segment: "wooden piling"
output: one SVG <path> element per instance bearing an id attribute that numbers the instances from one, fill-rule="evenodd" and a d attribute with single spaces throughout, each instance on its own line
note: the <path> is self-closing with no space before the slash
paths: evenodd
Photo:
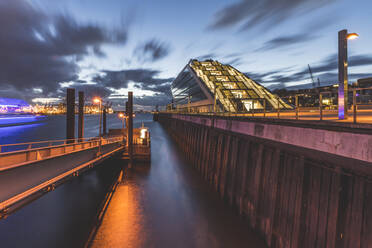
<path id="1" fill-rule="evenodd" d="M 79 101 L 78 118 L 78 135 L 79 141 L 83 141 L 82 140 L 84 137 L 84 92 L 80 91 L 78 93 Z"/>
<path id="2" fill-rule="evenodd" d="M 103 135 L 106 135 L 107 133 L 107 111 L 106 107 L 103 107 L 103 111 L 102 114 L 103 118 L 102 119 L 103 123 L 102 128 L 103 126 Z"/>
<path id="3" fill-rule="evenodd" d="M 72 140 L 70 140 L 75 138 L 75 89 L 71 88 L 67 88 L 66 105 L 66 139 L 69 139 L 68 143 L 70 143 L 75 142 Z"/>

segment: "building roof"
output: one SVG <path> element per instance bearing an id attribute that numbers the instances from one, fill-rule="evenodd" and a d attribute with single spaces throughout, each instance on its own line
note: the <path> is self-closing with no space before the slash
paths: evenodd
<path id="1" fill-rule="evenodd" d="M 180 87 L 177 85 L 185 85 L 181 82 L 186 77 L 188 81 L 190 76 L 184 76 L 185 72 L 192 75 L 199 83 L 205 95 L 210 95 L 205 97 L 209 99 L 216 99 L 217 103 L 226 111 L 231 112 L 243 112 L 250 111 L 252 108 L 257 109 L 277 109 L 279 104 L 279 108 L 288 109 L 292 107 L 273 94 L 267 89 L 255 81 L 245 75 L 230 65 L 225 65 L 213 60 L 199 61 L 194 59 L 189 62 L 181 73 L 177 77 L 172 85 L 172 93 L 176 102 L 180 95 Z M 183 90 L 181 95 L 185 98 L 188 94 L 190 97 L 190 92 L 186 92 Z"/>

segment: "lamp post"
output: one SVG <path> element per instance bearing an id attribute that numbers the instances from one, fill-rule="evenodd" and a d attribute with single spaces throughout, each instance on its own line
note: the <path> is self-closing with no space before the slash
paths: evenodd
<path id="1" fill-rule="evenodd" d="M 126 117 L 123 113 L 119 113 L 118 117 L 121 119 L 122 119 L 122 128 L 123 138 L 124 136 L 124 130 L 125 126 L 124 125 Z"/>
<path id="2" fill-rule="evenodd" d="M 359 37 L 359 35 L 355 33 L 348 33 L 346 29 L 339 31 L 338 36 L 338 70 L 339 76 L 338 99 L 338 116 L 340 120 L 347 119 L 348 115 L 347 113 L 348 107 L 348 72 L 347 49 L 347 40 L 350 39 L 350 40 L 355 39 Z"/>
<path id="3" fill-rule="evenodd" d="M 97 104 L 99 104 L 99 137 L 101 137 L 101 120 L 102 116 L 101 114 L 102 100 L 99 98 L 97 97 L 93 99 L 93 102 Z"/>

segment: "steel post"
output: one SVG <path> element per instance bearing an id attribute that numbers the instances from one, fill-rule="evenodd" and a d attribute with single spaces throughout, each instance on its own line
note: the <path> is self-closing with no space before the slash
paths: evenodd
<path id="1" fill-rule="evenodd" d="M 131 167 L 133 163 L 133 92 L 128 92 L 128 127 L 127 125 L 128 131 L 127 130 L 128 136 L 128 147 L 129 163 L 129 167 Z"/>
<path id="2" fill-rule="evenodd" d="M 322 95 L 320 92 L 319 97 L 319 108 L 320 116 L 320 120 L 323 120 L 323 112 L 322 99 Z"/>
<path id="3" fill-rule="evenodd" d="M 348 117 L 348 73 L 347 71 L 348 67 L 347 62 L 348 64 L 347 57 L 347 30 L 341 30 L 338 34 L 338 72 L 339 76 L 338 97 L 338 116 L 340 120 L 349 118 Z"/>
<path id="4" fill-rule="evenodd" d="M 353 93 L 353 123 L 357 123 L 357 102 L 356 95 L 356 91 L 354 88 Z"/>
<path id="5" fill-rule="evenodd" d="M 299 106 L 298 95 L 295 95 L 295 106 L 296 120 L 300 119 L 299 118 Z"/>

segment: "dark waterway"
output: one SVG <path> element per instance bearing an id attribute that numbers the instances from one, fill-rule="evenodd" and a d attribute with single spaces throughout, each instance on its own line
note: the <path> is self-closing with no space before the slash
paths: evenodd
<path id="1" fill-rule="evenodd" d="M 126 171 L 123 181 L 118 187 L 107 210 L 102 223 L 93 241 L 93 247 L 263 247 L 262 241 L 249 228 L 246 221 L 242 220 L 232 209 L 220 200 L 215 192 L 206 184 L 192 167 L 184 161 L 181 154 L 163 128 L 157 123 L 152 121 L 152 116 L 138 114 L 135 120 L 135 126 L 140 126 L 142 121 L 150 129 L 152 138 L 152 165 L 139 165 Z M 11 215 L 6 220 L 0 220 L 0 247 L 83 247 L 98 209 L 109 187 L 119 172 L 122 165 L 120 160 L 110 160 L 78 177 L 71 180 Z M 65 135 L 65 120 L 63 116 L 49 117 L 45 123 L 5 128 L 0 128 L 0 143 L 28 142 L 38 139 L 63 139 Z M 98 131 L 98 119 L 94 116 L 86 116 L 85 136 L 94 136 Z M 108 127 L 121 128 L 121 122 L 114 115 L 108 117 Z"/>

